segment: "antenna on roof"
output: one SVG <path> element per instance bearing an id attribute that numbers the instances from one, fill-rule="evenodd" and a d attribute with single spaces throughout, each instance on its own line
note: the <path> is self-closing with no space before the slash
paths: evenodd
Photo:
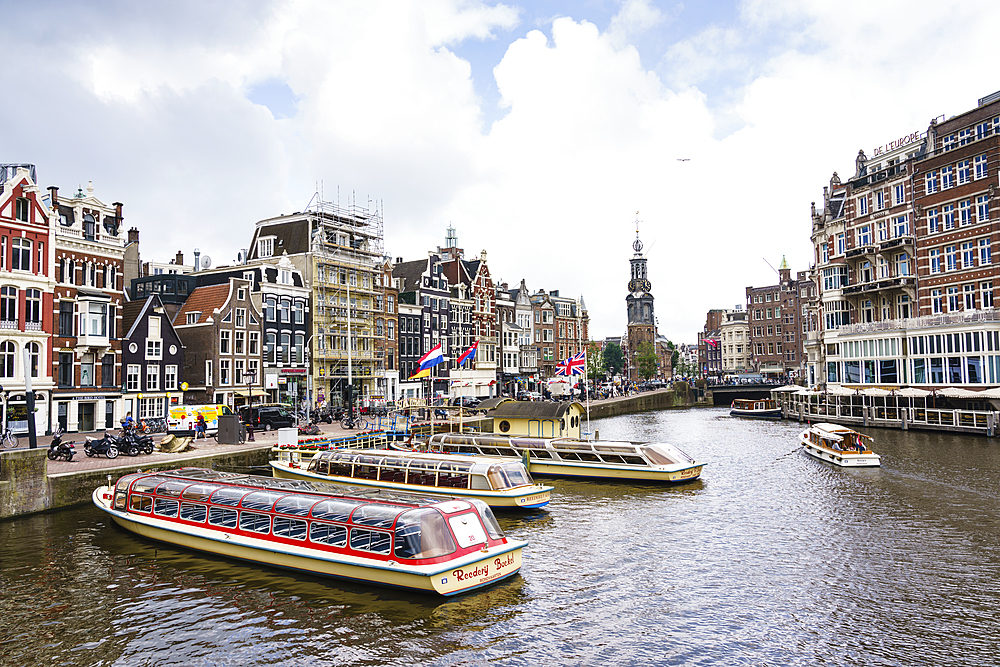
<path id="1" fill-rule="evenodd" d="M 767 258 L 763 258 L 763 259 L 768 265 L 779 277 L 780 279 L 780 272 L 776 269 L 765 259 Z"/>

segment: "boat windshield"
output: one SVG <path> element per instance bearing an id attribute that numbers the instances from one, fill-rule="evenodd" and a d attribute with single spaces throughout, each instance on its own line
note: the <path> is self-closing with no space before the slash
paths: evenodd
<path id="1" fill-rule="evenodd" d="M 675 447 L 663 443 L 659 443 L 643 447 L 642 449 L 646 456 L 653 464 L 660 465 L 674 465 L 684 463 L 693 463 L 694 459 Z"/>
<path id="2" fill-rule="evenodd" d="M 123 492 L 127 490 L 129 484 L 134 480 L 141 476 L 141 474 L 136 473 L 134 474 L 126 475 L 120 478 L 119 479 L 116 484 L 116 491 Z"/>
<path id="3" fill-rule="evenodd" d="M 478 499 L 470 498 L 466 500 L 475 506 L 481 517 L 484 525 L 491 538 L 496 539 L 502 539 L 504 534 L 495 516 L 490 508 L 484 501 Z"/>
<path id="4" fill-rule="evenodd" d="M 493 489 L 500 490 L 533 484 L 530 475 L 522 463 L 506 463 L 491 466 L 488 471 L 487 476 Z"/>
<path id="5" fill-rule="evenodd" d="M 446 555 L 456 551 L 456 546 L 443 516 L 436 510 L 429 508 L 421 508 L 408 511 L 400 515 L 396 522 L 395 537 L 395 556 L 402 559 L 432 558 Z"/>

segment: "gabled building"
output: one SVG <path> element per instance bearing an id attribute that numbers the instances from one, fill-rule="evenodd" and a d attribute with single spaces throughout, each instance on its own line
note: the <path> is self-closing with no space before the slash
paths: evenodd
<path id="1" fill-rule="evenodd" d="M 37 186 L 34 165 L 0 165 L 0 330 L 0 382 L 7 394 L 5 419 L 9 428 L 18 433 L 28 432 L 28 417 L 26 395 L 26 379 L 29 375 L 35 398 L 35 427 L 38 434 L 45 433 L 49 427 L 49 399 L 53 388 L 51 335 L 53 320 L 53 293 L 54 289 L 53 260 L 54 216 Z M 29 360 L 27 370 L 24 363 L 25 349 Z"/>
<path id="2" fill-rule="evenodd" d="M 53 332 L 53 372 L 58 382 L 52 394 L 57 424 L 69 431 L 91 431 L 116 428 L 125 411 L 122 395 L 122 308 L 126 300 L 123 267 L 127 236 L 123 228 L 122 203 L 106 204 L 94 195 L 94 187 L 90 185 L 85 193 L 81 187 L 72 197 L 61 197 L 57 187 L 50 187 L 49 201 L 57 218 L 54 231 L 55 251 L 54 260 L 55 278 L 53 314 L 58 313 L 58 323 Z"/>
<path id="3" fill-rule="evenodd" d="M 433 393 L 447 395 L 452 375 L 448 363 L 455 353 L 451 335 L 450 298 L 451 289 L 448 278 L 444 273 L 440 256 L 434 253 L 428 253 L 427 259 L 405 262 L 399 257 L 393 267 L 393 279 L 398 290 L 400 306 L 406 304 L 419 307 L 421 312 L 420 331 L 420 348 L 418 358 L 437 345 L 441 345 L 446 361 L 433 369 L 432 374 L 434 380 Z"/>
<path id="4" fill-rule="evenodd" d="M 533 307 L 530 294 L 523 278 L 517 290 L 511 290 L 510 295 L 514 302 L 515 320 L 519 330 L 517 343 L 519 348 L 518 371 L 520 376 L 519 389 L 530 390 L 535 390 L 534 385 L 538 378 L 540 352 L 540 348 L 535 344 Z"/>
<path id="5" fill-rule="evenodd" d="M 131 412 L 135 419 L 167 418 L 171 405 L 184 404 L 184 393 L 181 389 L 184 354 L 183 345 L 159 296 L 153 294 L 142 301 L 131 301 L 125 304 L 122 311 L 122 325 L 126 332 L 123 338 L 124 395 L 124 414 Z"/>
<path id="6" fill-rule="evenodd" d="M 555 341 L 555 306 L 545 290 L 540 290 L 530 297 L 533 324 L 534 342 L 538 355 L 538 380 L 542 381 L 554 376 L 556 362 L 554 349 Z"/>
<path id="7" fill-rule="evenodd" d="M 388 401 L 397 401 L 400 395 L 399 347 L 397 306 L 398 294 L 392 276 L 392 264 L 384 261 L 376 278 L 377 286 L 382 288 L 383 293 L 375 295 L 375 345 L 376 359 L 380 359 L 384 376 L 378 380 L 376 388 L 377 398 Z"/>
<path id="8" fill-rule="evenodd" d="M 175 317 L 174 328 L 185 346 L 183 377 L 188 386 L 184 399 L 189 403 L 211 403 L 224 404 L 234 408 L 247 403 L 251 397 L 260 394 L 262 360 L 261 333 L 261 314 L 251 298 L 251 282 L 245 279 L 229 278 L 227 283 L 196 288 Z"/>

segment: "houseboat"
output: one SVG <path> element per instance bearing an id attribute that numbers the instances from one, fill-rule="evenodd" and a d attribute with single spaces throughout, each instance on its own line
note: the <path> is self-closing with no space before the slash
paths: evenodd
<path id="1" fill-rule="evenodd" d="M 732 402 L 730 415 L 733 416 L 766 419 L 782 419 L 782 414 L 781 409 L 774 399 L 736 399 Z"/>
<path id="2" fill-rule="evenodd" d="M 524 460 L 531 475 L 579 479 L 596 479 L 653 482 L 688 482 L 698 478 L 705 464 L 696 460 L 675 446 L 667 443 L 640 443 L 624 441 L 590 441 L 567 438 L 547 438 L 493 434 L 438 434 L 431 437 L 425 446 L 429 451 L 463 455 L 501 457 L 509 460 L 515 458 Z"/>
<path id="3" fill-rule="evenodd" d="M 465 592 L 509 578 L 519 571 L 525 542 L 506 538 L 489 508 L 477 499 L 448 499 L 356 489 L 345 495 L 330 493 L 328 485 L 191 468 L 160 472 L 127 474 L 114 485 L 96 488 L 92 502 L 123 528 L 144 537 L 221 556 L 333 578 L 448 596 Z"/>
<path id="4" fill-rule="evenodd" d="M 274 477 L 306 480 L 344 486 L 379 488 L 403 492 L 428 493 L 453 497 L 477 499 L 496 509 L 533 509 L 542 507 L 549 502 L 552 487 L 535 484 L 522 462 L 486 457 L 457 456 L 439 453 L 406 452 L 395 450 L 344 450 L 319 451 L 309 461 L 307 467 L 302 467 L 293 462 L 270 461 Z"/>
<path id="5" fill-rule="evenodd" d="M 880 456 L 871 451 L 869 444 L 872 440 L 871 436 L 864 435 L 846 427 L 828 423 L 817 423 L 800 434 L 801 443 L 806 453 L 814 457 L 841 467 L 880 467 Z"/>

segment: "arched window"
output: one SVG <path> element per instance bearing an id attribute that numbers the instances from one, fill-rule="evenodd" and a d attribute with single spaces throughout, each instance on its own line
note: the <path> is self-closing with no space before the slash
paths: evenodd
<path id="1" fill-rule="evenodd" d="M 15 344 L 11 341 L 6 341 L 0 344 L 0 378 L 13 378 L 15 366 L 16 348 Z"/>
<path id="2" fill-rule="evenodd" d="M 17 288 L 13 286 L 4 286 L 0 288 L 0 328 L 17 328 Z"/>
<path id="3" fill-rule="evenodd" d="M 42 318 L 41 314 L 42 294 L 41 290 L 33 288 L 26 289 L 25 302 L 25 316 L 26 328 L 29 330 L 40 330 L 41 326 Z"/>
<path id="4" fill-rule="evenodd" d="M 29 360 L 31 377 L 35 378 L 39 377 L 40 358 L 41 348 L 38 342 L 29 342 L 26 346 L 29 353 Z"/>
<path id="5" fill-rule="evenodd" d="M 83 228 L 84 238 L 88 240 L 95 240 L 96 226 L 96 221 L 93 215 L 89 213 L 85 213 L 83 216 Z"/>

